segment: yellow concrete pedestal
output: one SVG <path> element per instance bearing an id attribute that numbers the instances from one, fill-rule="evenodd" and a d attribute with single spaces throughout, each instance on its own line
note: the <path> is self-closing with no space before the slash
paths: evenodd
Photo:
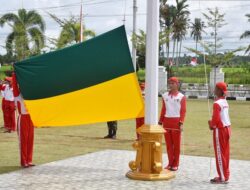
<path id="1" fill-rule="evenodd" d="M 125 175 L 129 178 L 137 180 L 148 180 L 152 181 L 157 180 L 167 180 L 175 177 L 175 173 L 168 170 L 163 169 L 162 162 L 162 137 L 164 132 L 165 132 L 163 128 L 161 126 L 155 125 L 157 126 L 151 126 L 145 125 L 141 127 L 140 127 L 138 131 L 140 135 L 140 137 L 139 141 L 134 142 L 133 145 L 134 149 L 136 149 L 136 160 L 134 161 L 130 161 L 129 166 L 131 170 Z"/>

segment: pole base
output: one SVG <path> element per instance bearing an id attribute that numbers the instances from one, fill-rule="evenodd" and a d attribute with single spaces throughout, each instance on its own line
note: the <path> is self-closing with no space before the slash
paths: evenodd
<path id="1" fill-rule="evenodd" d="M 135 180 L 154 181 L 161 180 L 167 180 L 171 179 L 175 177 L 175 173 L 171 171 L 167 170 L 161 170 L 163 171 L 158 174 L 142 173 L 138 171 L 130 171 L 125 175 L 129 178 Z"/>

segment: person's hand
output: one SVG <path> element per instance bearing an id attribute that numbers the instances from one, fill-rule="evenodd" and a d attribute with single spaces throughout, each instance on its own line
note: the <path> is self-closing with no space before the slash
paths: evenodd
<path id="1" fill-rule="evenodd" d="M 181 122 L 179 122 L 179 126 L 181 133 L 183 130 L 183 123 Z"/>
<path id="2" fill-rule="evenodd" d="M 208 120 L 209 129 L 211 130 L 215 129 L 212 127 L 212 121 L 210 120 Z"/>

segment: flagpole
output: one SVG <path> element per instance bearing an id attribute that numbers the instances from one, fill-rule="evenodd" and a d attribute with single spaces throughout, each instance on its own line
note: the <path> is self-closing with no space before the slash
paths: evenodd
<path id="1" fill-rule="evenodd" d="M 147 14 L 147 18 L 146 41 L 146 88 L 145 95 L 146 105 L 145 109 L 146 113 L 145 122 L 148 125 L 157 125 L 158 123 L 158 63 L 159 57 L 158 59 L 159 45 L 159 10 L 158 12 L 159 7 L 159 3 L 151 0 L 148 0 Z"/>
<path id="2" fill-rule="evenodd" d="M 81 0 L 81 4 L 80 13 L 80 42 L 84 41 L 83 40 L 83 30 L 82 17 L 82 0 Z"/>
<path id="3" fill-rule="evenodd" d="M 139 141 L 134 142 L 133 146 L 136 150 L 136 160 L 129 163 L 130 171 L 126 174 L 128 178 L 139 180 L 167 180 L 175 177 L 174 173 L 168 170 L 163 170 L 162 157 L 162 138 L 165 131 L 162 127 L 158 125 L 158 70 L 159 38 L 159 1 L 147 0 L 147 12 L 146 55 L 146 88 L 145 105 L 146 103 L 145 112 L 145 125 L 141 126 L 138 131 L 140 135 Z"/>

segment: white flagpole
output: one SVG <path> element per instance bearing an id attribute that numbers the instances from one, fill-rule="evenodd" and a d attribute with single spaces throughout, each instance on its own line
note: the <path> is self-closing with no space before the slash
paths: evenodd
<path id="1" fill-rule="evenodd" d="M 146 50 L 146 78 L 145 99 L 146 103 L 145 112 L 145 124 L 148 125 L 157 125 L 158 123 L 158 63 L 159 57 L 158 59 L 159 45 L 159 1 L 157 0 L 158 1 L 147 0 L 147 17 Z"/>

